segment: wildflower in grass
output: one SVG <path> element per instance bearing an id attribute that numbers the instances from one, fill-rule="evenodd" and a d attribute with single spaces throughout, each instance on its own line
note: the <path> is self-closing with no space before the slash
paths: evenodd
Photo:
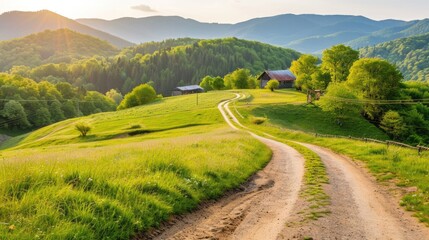
<path id="1" fill-rule="evenodd" d="M 11 225 L 8 227 L 9 231 L 12 231 L 16 229 L 16 226 L 12 224 L 13 225 Z"/>

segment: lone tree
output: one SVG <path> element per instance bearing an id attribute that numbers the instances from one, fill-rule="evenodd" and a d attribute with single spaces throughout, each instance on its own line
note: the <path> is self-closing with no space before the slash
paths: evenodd
<path id="1" fill-rule="evenodd" d="M 88 133 L 89 132 L 91 131 L 91 126 L 87 123 L 83 122 L 79 122 L 75 124 L 75 129 L 80 132 L 80 136 L 83 137 L 85 137 Z"/>
<path id="2" fill-rule="evenodd" d="M 279 87 L 279 81 L 274 79 L 273 79 L 269 81 L 268 81 L 266 86 L 264 87 L 271 90 L 272 91 L 273 91 Z"/>

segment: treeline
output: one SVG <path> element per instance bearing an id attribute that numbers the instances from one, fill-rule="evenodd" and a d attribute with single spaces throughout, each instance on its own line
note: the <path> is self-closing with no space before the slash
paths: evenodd
<path id="1" fill-rule="evenodd" d="M 403 74 L 405 79 L 408 80 L 429 81 L 429 34 L 428 34 L 418 36 L 400 39 L 383 43 L 370 47 L 363 48 L 359 51 L 362 57 L 377 57 L 385 59 L 397 66 Z"/>
<path id="2" fill-rule="evenodd" d="M 360 58 L 357 51 L 343 45 L 337 45 L 323 52 L 321 61 L 316 57 L 308 55 L 303 55 L 297 60 L 292 63 L 291 70 L 297 75 L 296 88 L 306 91 L 311 90 L 325 90 L 326 94 L 321 98 L 320 105 L 323 110 L 333 112 L 337 118 L 337 123 L 341 125 L 350 115 L 360 114 L 372 123 L 382 129 L 393 139 L 413 144 L 429 144 L 429 95 L 429 82 L 403 82 L 403 76 L 396 66 L 381 58 Z"/>
<path id="3" fill-rule="evenodd" d="M 114 90 L 109 91 L 106 96 L 98 92 L 92 91 L 88 91 L 81 87 L 73 87 L 71 84 L 64 82 L 53 84 L 46 81 L 36 82 L 33 80 L 15 75 L 0 74 L 0 128 L 5 129 L 25 129 L 35 127 L 40 127 L 69 118 L 96 113 L 115 110 L 118 103 L 122 100 L 122 96 Z"/>
<path id="4" fill-rule="evenodd" d="M 198 84 L 205 75 L 222 76 L 238 68 L 245 68 L 250 70 L 253 75 L 268 69 L 284 69 L 289 67 L 292 61 L 301 56 L 298 52 L 257 42 L 241 40 L 234 38 L 212 40 L 201 40 L 197 41 L 190 39 L 171 40 L 160 44 L 153 43 L 126 49 L 121 53 L 113 58 L 99 57 L 94 57 L 69 64 L 48 64 L 33 68 L 21 66 L 13 67 L 9 72 L 34 79 L 38 81 L 46 80 L 53 83 L 65 81 L 77 87 L 83 86 L 85 89 L 105 92 L 111 89 L 118 89 L 124 94 L 132 90 L 135 86 L 145 83 L 151 83 L 158 93 L 169 95 L 174 88 L 181 85 Z M 193 43 L 182 47 L 174 45 Z M 157 49 L 164 46 L 168 48 Z"/>
<path id="5" fill-rule="evenodd" d="M 61 29 L 54 31 L 48 30 L 22 38 L 9 41 L 0 42 L 0 71 L 6 71 L 15 66 L 21 65 L 34 67 L 49 63 L 70 63 L 83 58 L 91 57 L 95 55 L 104 56 L 115 56 L 120 51 L 108 43 L 91 36 L 85 35 L 66 29 Z"/>

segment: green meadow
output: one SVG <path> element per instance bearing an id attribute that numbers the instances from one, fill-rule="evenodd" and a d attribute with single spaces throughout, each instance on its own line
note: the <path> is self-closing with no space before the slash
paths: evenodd
<path id="1" fill-rule="evenodd" d="M 205 200 L 218 198 L 227 190 L 237 187 L 256 171 L 262 168 L 270 159 L 272 151 L 246 133 L 233 131 L 225 124 L 217 108 L 219 101 L 235 96 L 229 92 L 199 93 L 198 106 L 196 100 L 196 95 L 166 98 L 148 105 L 117 112 L 103 113 L 61 122 L 20 137 L 14 138 L 4 144 L 9 147 L 0 152 L 0 239 L 128 239 L 158 225 L 173 215 L 188 212 Z M 79 137 L 79 133 L 74 129 L 74 124 L 81 121 L 89 123 L 94 128 L 86 138 Z"/>
<path id="2" fill-rule="evenodd" d="M 349 117 L 341 127 L 337 124 L 332 116 L 323 112 L 316 106 L 301 104 L 293 104 L 295 97 L 284 101 L 283 105 L 277 100 L 282 97 L 284 93 L 279 92 L 272 102 L 276 104 L 271 104 L 265 99 L 262 104 L 253 104 L 261 101 L 257 100 L 256 94 L 244 101 L 238 102 L 235 107 L 242 117 L 238 118 L 244 125 L 257 131 L 270 134 L 285 141 L 292 140 L 310 143 L 329 148 L 336 152 L 350 157 L 355 160 L 363 162 L 378 180 L 387 184 L 395 184 L 403 189 L 405 193 L 400 204 L 412 212 L 423 222 L 429 225 L 429 152 L 424 152 L 420 155 L 414 150 L 382 144 L 336 138 L 327 138 L 315 137 L 313 133 L 335 134 L 344 136 L 369 137 L 384 140 L 388 138 L 385 134 L 360 116 Z M 261 125 L 254 124 L 251 120 L 256 117 L 267 118 Z M 409 192 L 408 187 L 417 187 L 417 191 Z"/>

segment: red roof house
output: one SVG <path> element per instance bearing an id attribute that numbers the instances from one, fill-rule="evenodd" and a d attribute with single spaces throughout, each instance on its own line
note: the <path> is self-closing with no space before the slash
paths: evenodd
<path id="1" fill-rule="evenodd" d="M 270 71 L 272 70 L 267 70 L 258 77 L 258 80 L 260 80 L 260 87 L 263 88 L 265 87 L 268 81 L 273 79 L 278 80 L 280 84 L 278 88 L 293 88 L 296 78 L 294 74 L 289 70 L 278 70 Z"/>

